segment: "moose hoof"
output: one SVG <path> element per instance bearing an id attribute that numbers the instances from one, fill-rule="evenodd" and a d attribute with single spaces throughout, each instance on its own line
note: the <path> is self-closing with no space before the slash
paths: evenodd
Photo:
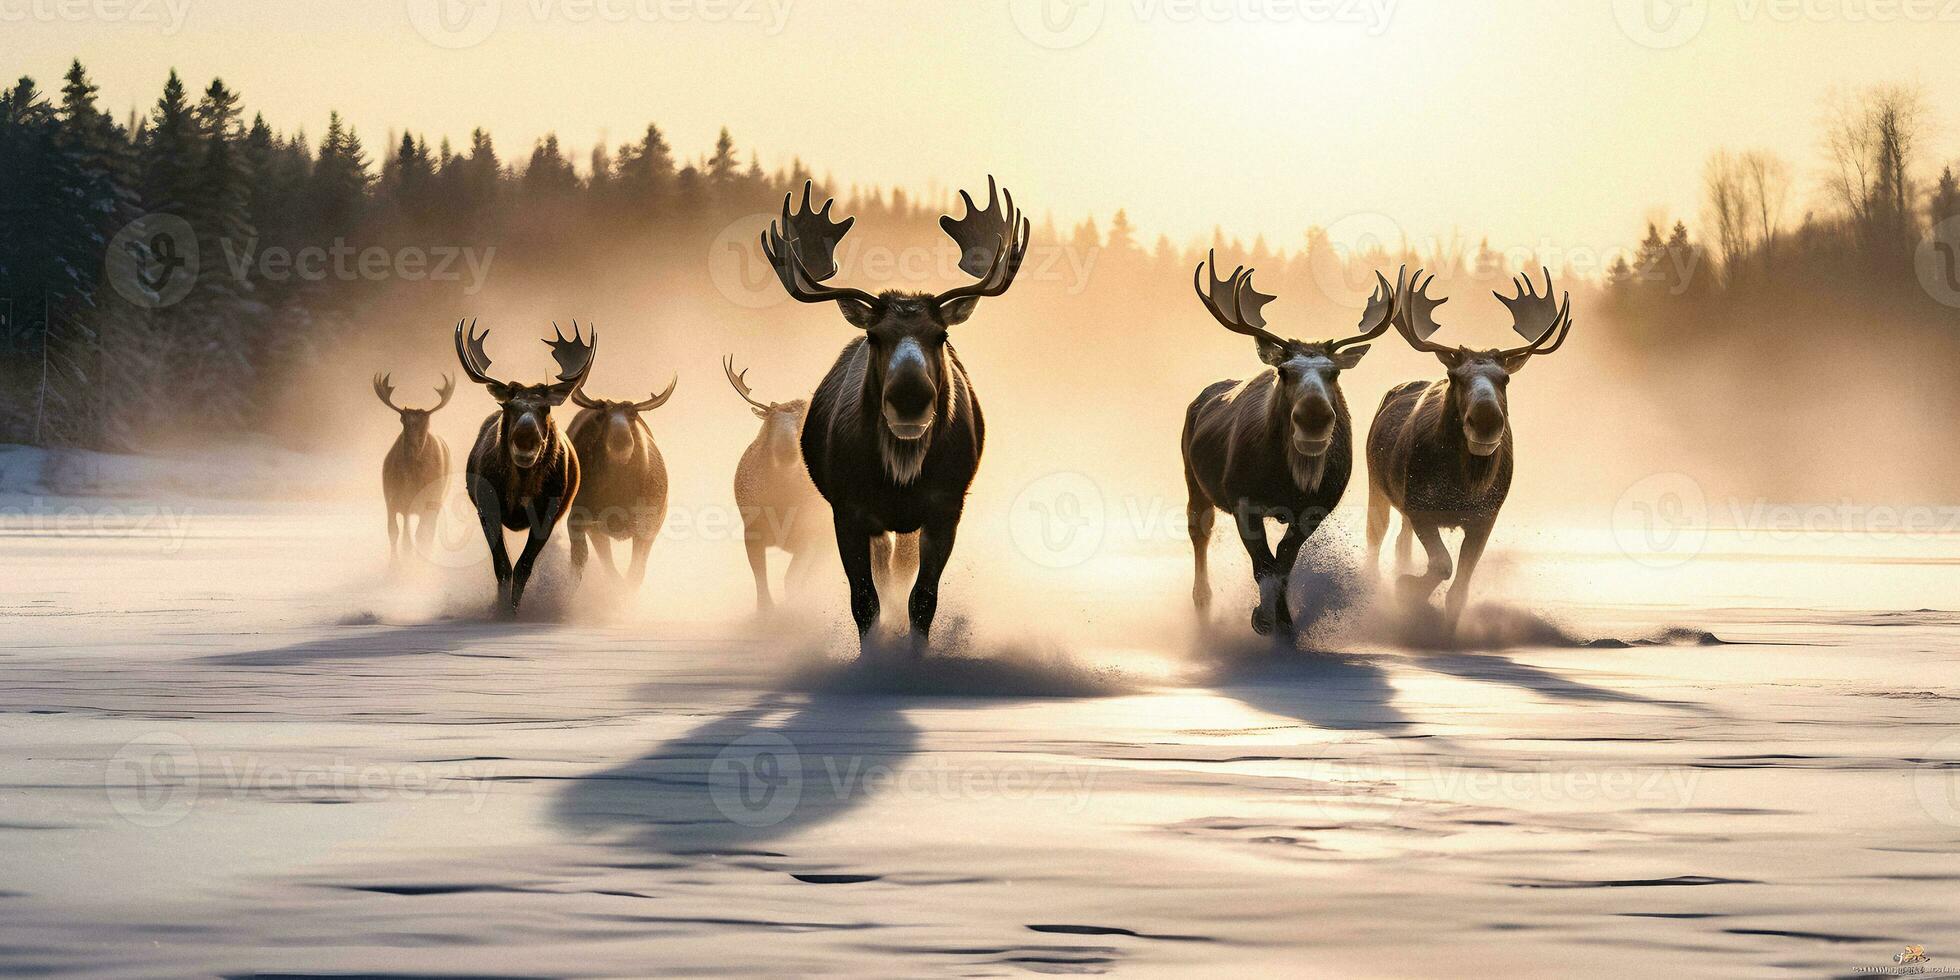
<path id="1" fill-rule="evenodd" d="M 1275 626 L 1275 620 L 1273 614 L 1263 606 L 1253 609 L 1251 616 L 1251 624 L 1253 629 L 1258 635 L 1267 636 L 1272 634 Z"/>
<path id="2" fill-rule="evenodd" d="M 1426 602 L 1438 583 L 1426 576 L 1410 575 L 1403 575 L 1398 577 L 1396 584 L 1398 596 L 1404 601 L 1410 603 L 1419 603 Z"/>

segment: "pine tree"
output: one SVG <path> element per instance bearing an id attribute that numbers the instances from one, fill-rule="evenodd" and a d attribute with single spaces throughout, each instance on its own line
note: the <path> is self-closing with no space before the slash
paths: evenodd
<path id="1" fill-rule="evenodd" d="M 720 131 L 713 154 L 708 161 L 705 169 L 708 181 L 718 194 L 727 192 L 736 182 L 739 175 L 739 166 L 735 150 L 735 145 L 728 129 L 724 126 Z"/>
<path id="2" fill-rule="evenodd" d="M 365 152 L 357 134 L 343 123 L 337 112 L 331 112 L 327 133 L 321 143 L 311 177 L 311 184 L 314 213 L 320 222 L 322 236 L 329 239 L 348 235 L 356 228 L 363 215 L 370 178 Z"/>
<path id="3" fill-rule="evenodd" d="M 89 196 L 93 183 L 75 155 L 62 147 L 58 117 L 31 79 L 24 77 L 0 98 L 0 171 L 8 182 L 0 201 L 0 287 L 0 299 L 7 300 L 8 334 L 2 337 L 6 388 L 29 395 L 0 402 L 0 439 L 47 441 L 49 434 L 42 425 L 50 391 L 65 390 L 53 372 L 68 373 L 61 359 L 71 345 L 57 336 L 73 337 L 67 329 L 70 308 L 84 304 L 101 261 L 102 232 L 93 219 Z"/>
<path id="4" fill-rule="evenodd" d="M 152 110 L 140 149 L 141 165 L 140 196 L 144 210 L 181 215 L 188 213 L 196 197 L 194 171 L 201 157 L 196 123 L 181 80 L 173 69 L 169 75 L 162 95 Z"/>

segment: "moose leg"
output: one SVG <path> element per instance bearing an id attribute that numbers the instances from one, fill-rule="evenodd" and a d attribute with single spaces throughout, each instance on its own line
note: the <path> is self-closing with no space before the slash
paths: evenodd
<path id="1" fill-rule="evenodd" d="M 807 593 L 813 573 L 818 565 L 816 558 L 822 545 L 807 543 L 803 543 L 790 553 L 784 576 L 785 595 L 787 600 L 794 601 L 799 597 Z"/>
<path id="2" fill-rule="evenodd" d="M 644 583 L 649 552 L 654 539 L 649 533 L 645 536 L 636 536 L 632 541 L 627 580 L 635 590 Z"/>
<path id="3" fill-rule="evenodd" d="M 567 528 L 570 548 L 570 563 L 572 578 L 575 583 L 582 581 L 589 550 L 588 538 L 585 527 L 568 522 Z"/>
<path id="4" fill-rule="evenodd" d="M 1366 542 L 1365 555 L 1366 566 L 1372 580 L 1380 582 L 1380 558 L 1382 545 L 1390 522 L 1392 508 L 1385 492 L 1370 480 L 1365 538 Z"/>
<path id="5" fill-rule="evenodd" d="M 1453 637 L 1462 611 L 1467 601 L 1470 581 L 1480 559 L 1492 528 L 1491 521 L 1466 526 L 1463 541 L 1459 550 L 1456 574 L 1446 595 L 1445 616 L 1445 626 L 1448 633 Z"/>
<path id="6" fill-rule="evenodd" d="M 1201 618 L 1208 615 L 1212 596 L 1208 573 L 1208 548 L 1214 527 L 1216 512 L 1210 501 L 1203 497 L 1194 484 L 1189 486 L 1191 492 L 1187 506 L 1187 528 L 1193 549 L 1194 573 L 1192 596 L 1195 609 Z"/>
<path id="7" fill-rule="evenodd" d="M 1427 571 L 1422 575 L 1403 575 L 1398 581 L 1398 586 L 1404 598 L 1413 602 L 1425 602 L 1437 586 L 1450 577 L 1452 570 L 1452 561 L 1435 524 L 1417 522 L 1405 512 L 1404 518 L 1413 528 L 1414 535 L 1423 545 L 1428 557 Z"/>
<path id="8" fill-rule="evenodd" d="M 1288 587 L 1291 573 L 1301 549 L 1325 518 L 1325 512 L 1314 510 L 1300 516 L 1288 528 L 1276 551 L 1274 576 L 1277 582 L 1275 606 L 1275 626 L 1282 636 L 1293 636 L 1294 628 L 1288 597 Z"/>
<path id="9" fill-rule="evenodd" d="M 430 509 L 420 513 L 416 520 L 415 533 L 415 549 L 418 556 L 430 561 L 435 560 L 435 538 L 440 510 Z"/>
<path id="10" fill-rule="evenodd" d="M 1275 598 L 1274 569 L 1277 562 L 1267 541 L 1265 515 L 1242 503 L 1236 514 L 1239 535 L 1251 560 L 1254 579 L 1259 592 L 1258 604 L 1253 611 L 1251 619 L 1253 630 L 1260 635 L 1269 635 L 1274 628 L 1275 616 L 1272 606 Z"/>
<path id="11" fill-rule="evenodd" d="M 495 608 L 500 613 L 508 608 L 511 565 L 506 548 L 501 520 L 501 509 L 496 492 L 486 480 L 473 480 L 470 491 L 491 558 L 498 588 Z"/>
<path id="12" fill-rule="evenodd" d="M 541 508 L 540 516 L 533 519 L 526 543 L 512 571 L 512 578 L 508 612 L 514 616 L 521 603 L 522 596 L 538 555 L 543 549 L 549 537 L 554 522 L 546 516 L 557 512 L 556 501 L 551 501 Z"/>
<path id="13" fill-rule="evenodd" d="M 754 582 L 756 593 L 756 608 L 759 613 L 769 612 L 773 607 L 768 578 L 767 545 L 759 533 L 751 532 L 745 535 L 745 547 Z"/>
<path id="14" fill-rule="evenodd" d="M 624 580 L 620 573 L 614 557 L 613 541 L 598 525 L 592 525 L 587 532 L 592 551 L 598 556 L 600 565 L 604 567 L 610 578 L 615 584 L 623 584 Z"/>
<path id="15" fill-rule="evenodd" d="M 398 514 L 391 509 L 387 515 L 387 528 L 389 540 L 389 557 L 391 565 L 399 559 L 400 554 L 399 539 L 403 530 L 398 524 Z"/>
<path id="16" fill-rule="evenodd" d="M 917 575 L 910 595 L 909 608 L 913 652 L 916 657 L 924 653 L 938 602 L 940 577 L 952 552 L 957 532 L 959 515 L 955 514 L 952 518 L 927 524 L 917 536 Z"/>
<path id="17" fill-rule="evenodd" d="M 879 611 L 879 602 L 873 570 L 871 551 L 872 532 L 838 514 L 834 519 L 836 541 L 849 585 L 851 610 L 860 636 L 861 646 L 871 630 L 876 624 Z"/>

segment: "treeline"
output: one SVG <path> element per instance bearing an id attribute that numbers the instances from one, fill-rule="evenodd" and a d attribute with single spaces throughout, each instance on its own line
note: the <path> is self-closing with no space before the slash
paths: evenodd
<path id="1" fill-rule="evenodd" d="M 365 342 L 378 346 L 403 293 L 419 297 L 415 318 L 432 324 L 474 308 L 457 283 L 411 286 L 402 274 L 299 276 L 265 257 L 377 249 L 426 257 L 443 249 L 495 249 L 499 276 L 611 288 L 664 268 L 670 289 L 692 289 L 735 319 L 761 314 L 731 302 L 712 255 L 747 248 L 785 193 L 814 177 L 821 195 L 835 183 L 799 163 L 767 172 L 724 131 L 712 150 L 686 158 L 652 125 L 625 142 L 577 154 L 549 135 L 508 158 L 482 129 L 459 146 L 404 132 L 373 148 L 335 114 L 318 137 L 273 128 L 220 79 L 193 93 L 173 71 L 148 111 L 116 121 L 79 62 L 51 94 L 24 77 L 0 97 L 0 440 L 126 449 L 190 427 L 203 439 L 268 429 L 277 404 L 322 358 Z M 1569 268 L 1593 350 L 1624 353 L 1637 370 L 1664 381 L 1679 351 L 1813 350 L 1902 340 L 1956 375 L 1954 313 L 1927 278 L 1927 237 L 1960 207 L 1952 169 L 1925 180 L 1926 114 L 1915 91 L 1887 87 L 1844 98 L 1831 119 L 1821 177 L 1764 152 L 1719 153 L 1707 163 L 1704 213 L 1648 227 L 1644 242 L 1610 265 L 1596 291 Z M 1351 322 L 1375 270 L 1406 262 L 1491 284 L 1532 261 L 1465 241 L 1383 241 L 1356 255 L 1313 228 L 1292 242 L 1148 239 L 1121 214 L 1060 229 L 1046 217 L 1016 295 L 1069 322 L 1070 343 L 1143 364 L 1187 351 L 1177 330 L 1135 328 L 1187 308 L 1191 269 L 1208 246 L 1225 262 L 1257 265 L 1262 289 L 1282 295 L 1281 324 Z M 860 218 L 846 251 L 870 240 L 903 249 L 948 249 L 933 220 L 952 201 L 837 185 L 841 209 Z M 1774 402 L 1804 388 L 1770 358 L 1737 383 Z M 1685 386 L 1677 395 L 1684 418 L 1710 402 Z M 196 274 L 171 275 L 182 252 L 195 250 Z M 842 278 L 875 285 L 868 258 Z M 1952 408 L 1960 385 L 1927 385 Z M 1794 201 L 1816 201 L 1793 220 Z"/>

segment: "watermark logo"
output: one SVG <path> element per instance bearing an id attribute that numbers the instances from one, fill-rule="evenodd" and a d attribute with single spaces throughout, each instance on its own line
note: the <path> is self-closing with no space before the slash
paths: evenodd
<path id="1" fill-rule="evenodd" d="M 1914 793 L 1923 810 L 1936 821 L 1947 826 L 1960 826 L 1960 734 L 1946 736 L 1935 743 L 1924 756 L 1929 762 L 1913 771 L 1913 785 Z"/>
<path id="2" fill-rule="evenodd" d="M 1923 290 L 1936 301 L 1948 307 L 1960 308 L 1960 216 L 1954 216 L 1941 221 L 1933 226 L 1919 244 L 1915 254 L 1915 268 Z"/>
<path id="3" fill-rule="evenodd" d="M 110 242 L 106 256 L 106 274 L 113 288 L 131 304 L 148 310 L 172 306 L 187 296 L 195 282 L 199 271 L 199 253 L 195 234 L 189 223 L 178 216 L 162 213 L 151 213 L 140 216 L 120 229 Z"/>
<path id="4" fill-rule="evenodd" d="M 761 732 L 742 736 L 718 752 L 710 764 L 708 774 L 711 798 L 719 811 L 731 822 L 748 827 L 766 827 L 779 824 L 793 813 L 801 799 L 803 787 L 803 768 L 800 753 L 786 737 L 772 732 Z"/>
<path id="5" fill-rule="evenodd" d="M 1614 18 L 1623 34 L 1636 43 L 1655 49 L 1672 49 L 1691 42 L 1704 28 L 1708 15 L 1708 0 L 1613 0 Z"/>
<path id="6" fill-rule="evenodd" d="M 1106 11 L 1106 0 L 1011 0 L 1010 11 L 1013 22 L 1022 35 L 1038 46 L 1055 50 L 1062 50 L 1077 47 L 1091 39 L 1100 30 Z"/>
<path id="7" fill-rule="evenodd" d="M 1676 567 L 1699 555 L 1706 541 L 1709 524 L 1708 499 L 1698 481 L 1682 472 L 1652 474 L 1630 485 L 1616 500 L 1611 521 L 1614 538 L 1622 553 L 1640 564 L 1656 568 Z"/>
<path id="8" fill-rule="evenodd" d="M 1021 554 L 1037 564 L 1050 569 L 1072 568 L 1092 558 L 1102 545 L 1106 528 L 1105 501 L 1098 483 L 1080 472 L 1064 471 L 1049 474 L 1030 483 L 1015 497 L 1009 512 L 1009 534 Z"/>
<path id="9" fill-rule="evenodd" d="M 1373 825 L 1388 822 L 1411 798 L 1414 783 L 1428 778 L 1427 766 L 1403 751 L 1395 739 L 1375 734 L 1360 734 L 1321 746 L 1321 753 L 1308 767 L 1306 806 L 1322 818 L 1346 826 Z"/>
<path id="10" fill-rule="evenodd" d="M 764 212 L 744 217 L 724 227 L 710 243 L 707 260 L 710 279 L 721 294 L 733 304 L 750 309 L 762 309 L 784 301 L 788 297 L 775 272 L 762 253 L 759 244 L 759 230 L 768 225 L 776 216 Z"/>
<path id="11" fill-rule="evenodd" d="M 1375 212 L 1359 212 L 1339 218 L 1325 229 L 1329 248 L 1312 250 L 1308 257 L 1309 271 L 1317 288 L 1328 300 L 1341 307 L 1361 311 L 1378 287 L 1374 270 L 1379 265 L 1385 265 L 1389 257 L 1400 254 L 1407 240 L 1403 227 L 1387 215 Z"/>
<path id="12" fill-rule="evenodd" d="M 501 16 L 502 0 L 409 0 L 407 9 L 411 24 L 424 39 L 435 46 L 450 49 L 461 49 L 473 47 L 483 42 L 496 30 Z"/>
<path id="13" fill-rule="evenodd" d="M 109 760 L 105 772 L 104 783 L 112 809 L 130 823 L 147 828 L 158 828 L 175 824 L 189 814 L 198 796 L 198 755 L 186 739 L 171 733 L 152 733 L 126 743 Z"/>

